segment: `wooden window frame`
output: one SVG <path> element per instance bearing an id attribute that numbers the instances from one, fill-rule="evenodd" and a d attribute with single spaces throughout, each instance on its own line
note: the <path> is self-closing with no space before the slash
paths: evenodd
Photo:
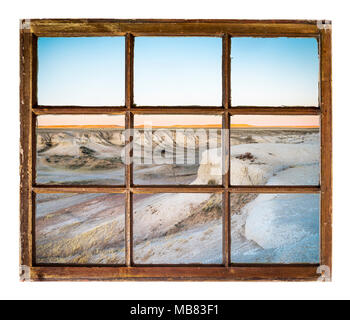
<path id="1" fill-rule="evenodd" d="M 20 173 L 21 177 L 20 194 L 20 234 L 21 238 L 20 271 L 22 281 L 65 280 L 190 280 L 211 281 L 215 280 L 236 281 L 246 280 L 263 281 L 275 280 L 288 281 L 314 281 L 320 278 L 330 280 L 332 267 L 332 116 L 331 61 L 331 23 L 327 21 L 269 20 L 111 20 L 89 19 L 35 19 L 21 21 L 20 40 L 20 106 L 21 128 Z M 321 173 L 319 186 L 231 186 L 229 153 L 230 147 L 229 130 L 223 136 L 223 164 L 228 170 L 223 176 L 222 186 L 134 186 L 132 182 L 132 164 L 126 165 L 126 177 L 125 186 L 40 186 L 35 183 L 36 170 L 35 166 L 36 150 L 36 116 L 44 114 L 102 114 L 125 114 L 126 129 L 133 128 L 133 116 L 140 113 L 151 114 L 209 114 L 222 115 L 222 129 L 230 128 L 230 116 L 236 114 L 299 115 L 321 115 Z M 159 192 L 206 192 L 223 194 L 224 230 L 223 242 L 224 264 L 217 266 L 198 265 L 158 266 L 134 266 L 132 259 L 132 194 Z M 35 193 L 55 193 L 53 192 L 102 193 L 122 193 L 126 195 L 126 266 L 80 266 L 58 265 L 37 265 L 35 259 Z M 305 264 L 230 264 L 230 196 L 231 192 L 240 193 L 316 193 L 321 195 L 321 223 L 320 264 L 315 265 Z M 133 99 L 133 71 L 134 36 L 202 36 L 222 38 L 222 107 L 189 106 L 165 107 L 135 106 Z M 312 37 L 318 39 L 320 64 L 319 95 L 319 107 L 296 106 L 292 107 L 231 107 L 230 63 L 231 37 Z M 93 36 L 124 36 L 126 45 L 125 96 L 125 106 L 120 107 L 44 106 L 37 105 L 37 37 L 65 37 Z M 133 139 L 128 137 L 130 143 Z M 131 158 L 132 154 L 126 155 Z"/>

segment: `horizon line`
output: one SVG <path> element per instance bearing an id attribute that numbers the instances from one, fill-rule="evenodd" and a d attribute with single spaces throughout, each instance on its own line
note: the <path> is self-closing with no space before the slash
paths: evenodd
<path id="1" fill-rule="evenodd" d="M 117 125 L 38 125 L 37 128 L 40 129 L 48 129 L 71 128 L 97 128 L 95 129 L 102 128 L 100 129 L 107 128 L 121 128 L 119 129 L 125 128 L 125 126 Z M 281 126 L 282 125 L 276 126 L 277 125 L 266 126 L 243 124 L 231 124 L 229 128 L 320 128 L 320 125 L 294 125 L 296 126 L 291 125 Z M 161 126 L 150 126 L 153 128 L 215 128 L 219 129 L 223 126 L 215 124 L 208 124 L 206 125 L 183 125 Z M 133 128 L 144 128 L 144 125 L 138 125 Z"/>

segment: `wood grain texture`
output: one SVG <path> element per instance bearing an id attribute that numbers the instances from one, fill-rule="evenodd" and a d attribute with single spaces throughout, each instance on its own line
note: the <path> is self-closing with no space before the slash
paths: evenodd
<path id="1" fill-rule="evenodd" d="M 20 189 L 20 266 L 32 266 L 32 244 L 33 224 L 32 215 L 33 211 L 32 202 L 32 193 L 31 189 L 33 180 L 33 146 L 32 139 L 33 119 L 31 109 L 33 103 L 36 103 L 36 86 L 32 84 L 37 80 L 34 72 L 36 65 L 36 52 L 34 52 L 36 45 L 36 37 L 25 30 L 21 30 L 20 37 L 20 119 L 21 123 L 20 130 L 20 179 L 21 177 Z"/>
<path id="2" fill-rule="evenodd" d="M 55 186 L 43 185 L 41 186 L 34 186 L 33 189 L 34 192 L 39 194 L 42 193 L 124 193 L 127 191 L 126 187 L 110 186 Z"/>
<path id="3" fill-rule="evenodd" d="M 229 267 L 231 262 L 231 221 L 230 194 L 228 190 L 230 183 L 230 115 L 228 111 L 231 105 L 231 39 L 228 34 L 224 34 L 222 41 L 222 103 L 226 112 L 223 114 L 222 121 L 222 129 L 223 129 L 221 137 L 222 141 L 222 168 L 223 172 L 222 177 L 222 183 L 224 188 L 223 199 L 223 204 L 222 208 L 223 212 L 223 259 L 225 267 Z"/>
<path id="4" fill-rule="evenodd" d="M 225 267 L 229 267 L 231 263 L 231 213 L 230 198 L 230 194 L 227 190 L 223 194 L 223 257 L 224 265 Z"/>
<path id="5" fill-rule="evenodd" d="M 227 109 L 231 106 L 231 37 L 227 34 L 225 34 L 222 39 L 222 48 L 223 46 L 222 53 L 222 104 L 226 110 Z"/>
<path id="6" fill-rule="evenodd" d="M 129 188 L 125 186 L 67 186 L 63 185 L 59 186 L 46 185 L 36 186 L 32 188 L 35 193 L 125 193 L 129 190 L 133 193 L 137 194 L 148 193 L 224 193 L 226 190 L 232 193 L 321 193 L 321 188 L 317 186 L 236 186 L 230 187 L 206 185 L 195 185 L 173 186 L 166 185 L 158 186 L 133 186 Z"/>
<path id="7" fill-rule="evenodd" d="M 266 36 L 280 36 L 284 35 L 295 36 L 317 36 L 319 32 L 316 21 L 280 20 L 124 20 L 80 19 L 33 19 L 31 22 L 31 31 L 38 36 L 106 36 L 106 35 L 123 36 L 130 33 L 136 36 L 220 36 L 224 34 L 236 35 Z"/>
<path id="8" fill-rule="evenodd" d="M 136 194 L 160 193 L 223 193 L 225 190 L 225 188 L 221 186 L 217 186 L 207 185 L 203 186 L 195 185 L 188 185 L 184 186 L 135 186 L 131 187 L 131 191 Z"/>
<path id="9" fill-rule="evenodd" d="M 321 206 L 321 264 L 326 266 L 332 271 L 332 55 L 331 28 L 322 30 L 321 35 L 320 47 L 321 67 L 321 108 L 322 112 L 321 123 Z"/>
<path id="10" fill-rule="evenodd" d="M 279 266 L 257 267 L 253 266 L 245 267 L 146 267 L 37 267 L 31 268 L 30 277 L 32 281 L 65 281 L 69 280 L 82 281 L 105 280 L 111 281 L 130 280 L 174 281 L 273 281 L 314 281 L 318 279 L 317 266 Z"/>
<path id="11" fill-rule="evenodd" d="M 118 115 L 123 114 L 128 110 L 124 107 L 94 107 L 74 106 L 38 106 L 33 108 L 33 112 L 37 115 L 54 114 L 106 114 L 114 114 Z"/>
<path id="12" fill-rule="evenodd" d="M 228 189 L 232 193 L 286 193 L 320 193 L 320 189 L 321 190 L 319 186 L 276 186 L 270 185 L 272 186 L 233 186 Z"/>
<path id="13" fill-rule="evenodd" d="M 125 180 L 127 191 L 126 189 L 125 216 L 125 254 L 126 266 L 131 267 L 133 262 L 133 205 L 132 193 L 131 193 L 130 189 L 133 184 L 133 147 L 132 149 L 133 139 L 132 131 L 134 127 L 134 114 L 130 111 L 133 106 L 134 102 L 134 38 L 129 32 L 125 38 L 125 80 L 125 101 L 127 110 L 125 120 L 125 127 L 127 131 L 125 136 L 126 142 L 130 148 L 126 148 L 125 156 L 126 158 L 126 163 Z"/>
<path id="14" fill-rule="evenodd" d="M 134 114 L 183 114 L 194 115 L 198 114 L 221 115 L 228 113 L 232 115 L 237 114 L 285 115 L 317 115 L 321 114 L 321 109 L 317 107 L 271 107 L 255 106 L 233 107 L 228 109 L 221 107 L 199 106 L 188 106 L 184 107 L 178 106 L 135 106 L 128 109 L 124 107 L 108 107 L 66 106 L 37 106 L 33 108 L 33 112 L 37 115 L 52 114 L 125 114 L 128 110 Z"/>

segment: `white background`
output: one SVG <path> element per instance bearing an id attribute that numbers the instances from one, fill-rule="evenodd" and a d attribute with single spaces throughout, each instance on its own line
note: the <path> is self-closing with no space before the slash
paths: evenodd
<path id="1" fill-rule="evenodd" d="M 80 1 L 64 0 L 56 1 L 14 0 L 1 3 L 1 50 L 0 103 L 2 110 L 1 114 L 0 156 L 1 162 L 0 173 L 0 298 L 5 299 L 185 299 L 334 299 L 349 298 L 350 279 L 349 230 L 350 214 L 349 161 L 350 157 L 349 144 L 350 105 L 349 100 L 350 87 L 349 78 L 349 8 L 346 8 L 346 1 L 308 1 L 302 0 L 288 1 L 232 1 L 208 0 L 194 1 L 187 0 L 167 1 L 162 0 L 124 1 Z M 333 100 L 334 122 L 334 274 L 332 283 L 204 283 L 129 282 L 117 283 L 21 283 L 18 276 L 19 252 L 19 99 L 19 18 L 205 18 L 240 19 L 327 19 L 333 21 Z"/>

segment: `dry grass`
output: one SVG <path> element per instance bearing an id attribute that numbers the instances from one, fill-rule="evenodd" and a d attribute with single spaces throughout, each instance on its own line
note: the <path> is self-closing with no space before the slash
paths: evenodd
<path id="1" fill-rule="evenodd" d="M 187 230 L 193 227 L 193 226 L 203 224 L 215 220 L 222 218 L 222 196 L 219 194 L 213 194 L 210 198 L 202 203 L 196 207 L 191 207 L 189 216 L 183 220 L 179 222 L 164 235 L 168 236 L 173 235 L 181 231 Z"/>
<path id="2" fill-rule="evenodd" d="M 118 254 L 124 247 L 124 231 L 118 226 L 116 220 L 93 228 L 85 232 L 75 235 L 74 232 L 77 228 L 82 226 L 82 223 L 77 223 L 61 228 L 59 235 L 51 238 L 49 234 L 42 238 L 37 239 L 37 246 L 36 250 L 38 263 L 68 263 L 77 264 L 100 263 L 112 264 L 115 263 L 124 263 L 118 258 Z"/>

